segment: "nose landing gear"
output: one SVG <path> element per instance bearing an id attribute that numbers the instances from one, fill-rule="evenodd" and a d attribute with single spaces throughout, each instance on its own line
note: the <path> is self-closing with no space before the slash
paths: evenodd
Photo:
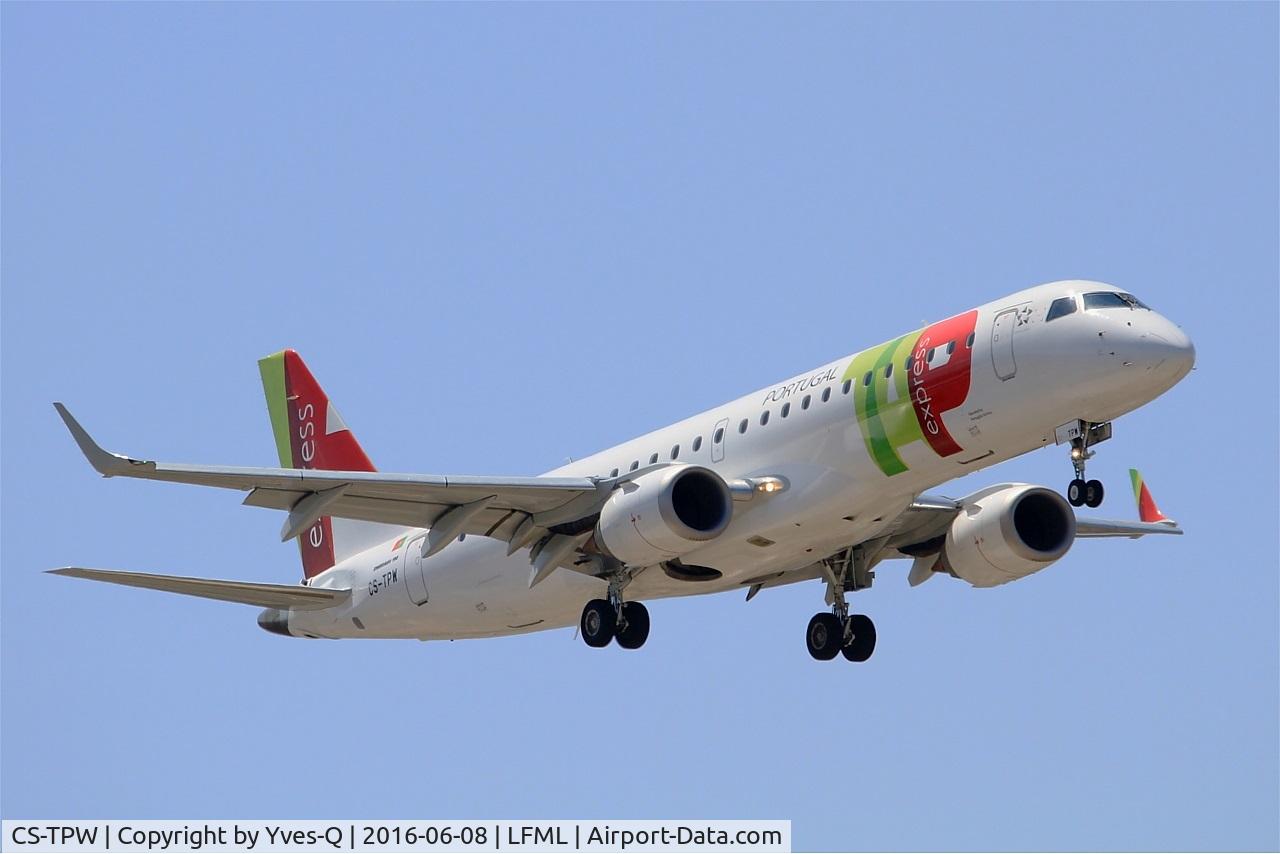
<path id="1" fill-rule="evenodd" d="M 1096 479 L 1090 480 L 1085 479 L 1087 461 L 1096 454 L 1089 447 L 1111 437 L 1112 431 L 1110 422 L 1095 424 L 1084 421 L 1078 421 L 1058 428 L 1058 436 L 1062 437 L 1065 433 L 1070 444 L 1070 455 L 1075 475 L 1067 490 L 1067 499 L 1071 505 L 1077 507 L 1085 505 L 1094 509 L 1102 504 L 1105 492 L 1102 482 Z"/>

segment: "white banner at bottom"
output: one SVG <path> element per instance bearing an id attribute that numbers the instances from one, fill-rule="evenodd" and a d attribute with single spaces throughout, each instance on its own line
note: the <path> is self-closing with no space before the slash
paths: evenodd
<path id="1" fill-rule="evenodd" d="M 461 852 L 791 852 L 791 822 L 786 820 L 750 821 L 715 820 L 593 821 L 409 821 L 253 821 L 3 820 L 3 852 L 278 852 L 282 854 L 297 852 Z"/>

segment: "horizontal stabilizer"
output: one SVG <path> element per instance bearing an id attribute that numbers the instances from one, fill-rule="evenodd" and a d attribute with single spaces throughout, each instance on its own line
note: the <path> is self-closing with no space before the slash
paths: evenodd
<path id="1" fill-rule="evenodd" d="M 205 598 L 270 608 L 304 610 L 320 610 L 338 605 L 350 598 L 350 590 L 306 587 L 298 585 L 281 585 L 151 574 L 134 572 L 75 567 L 67 567 L 47 571 L 53 574 L 163 591 Z"/>

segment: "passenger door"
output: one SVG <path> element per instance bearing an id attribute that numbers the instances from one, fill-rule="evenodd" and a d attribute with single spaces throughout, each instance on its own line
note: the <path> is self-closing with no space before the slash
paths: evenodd
<path id="1" fill-rule="evenodd" d="M 1017 317 L 1017 309 L 1008 309 L 998 314 L 993 322 L 991 344 L 991 351 L 994 371 L 1003 382 L 1015 377 L 1016 369 L 1013 346 L 1013 333 Z"/>
<path id="2" fill-rule="evenodd" d="M 425 539 L 425 535 L 415 538 L 406 545 L 404 570 L 406 587 L 409 597 L 414 604 L 420 606 L 426 604 L 429 600 L 426 579 L 426 562 L 422 556 L 422 548 Z"/>

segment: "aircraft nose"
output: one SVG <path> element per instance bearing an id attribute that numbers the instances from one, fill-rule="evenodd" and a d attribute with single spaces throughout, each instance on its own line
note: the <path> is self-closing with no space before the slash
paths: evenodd
<path id="1" fill-rule="evenodd" d="M 1188 335 L 1167 319 L 1157 315 L 1140 334 L 1139 345 L 1142 359 L 1148 370 L 1166 376 L 1175 381 L 1186 375 L 1195 364 L 1195 347 Z"/>

